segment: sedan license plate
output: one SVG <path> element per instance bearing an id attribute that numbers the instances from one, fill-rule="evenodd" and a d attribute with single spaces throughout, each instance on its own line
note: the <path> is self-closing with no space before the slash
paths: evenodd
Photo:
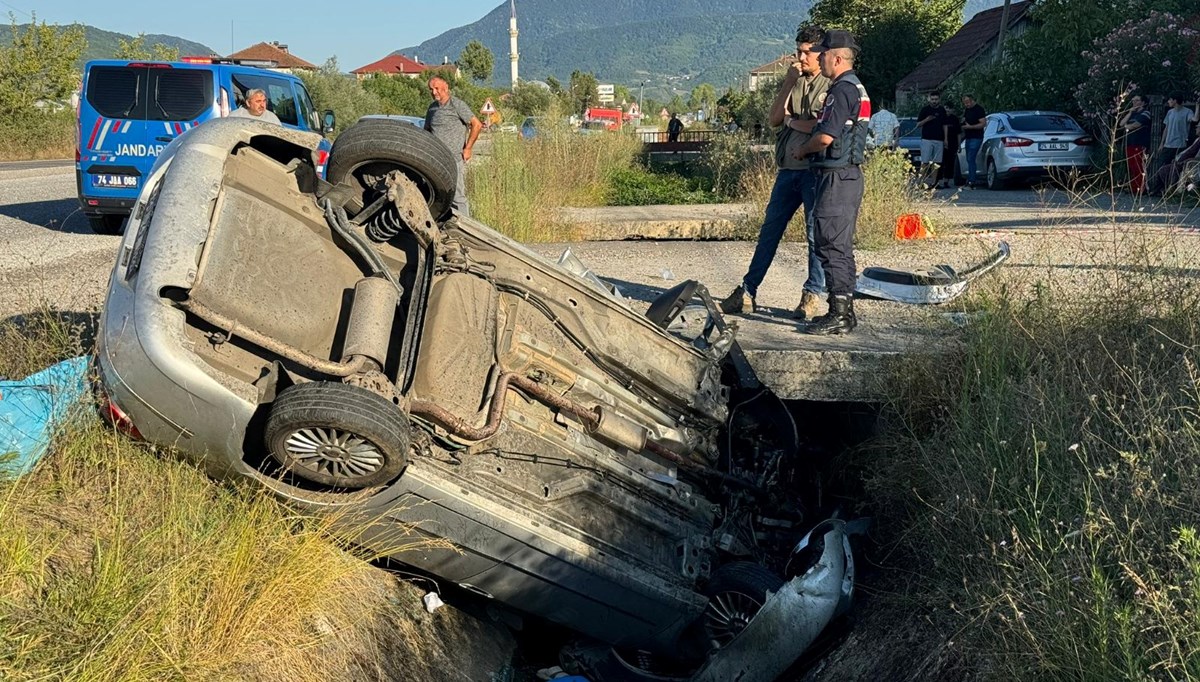
<path id="1" fill-rule="evenodd" d="M 1067 142 L 1043 142 L 1038 145 L 1039 151 L 1066 151 L 1069 147 Z"/>
<path id="2" fill-rule="evenodd" d="M 94 174 L 92 177 L 92 183 L 94 187 L 116 188 L 126 188 L 137 187 L 138 183 L 138 177 L 129 175 L 103 174 Z"/>

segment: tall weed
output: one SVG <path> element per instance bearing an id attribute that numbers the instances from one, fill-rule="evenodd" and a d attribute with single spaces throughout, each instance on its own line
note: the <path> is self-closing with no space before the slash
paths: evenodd
<path id="1" fill-rule="evenodd" d="M 573 131 L 564 124 L 546 124 L 532 140 L 512 136 L 495 136 L 490 155 L 468 166 L 468 190 L 473 214 L 491 227 L 520 241 L 559 241 L 571 238 L 570 228 L 555 221 L 555 208 L 566 206 L 586 207 L 602 205 L 606 202 L 609 178 L 616 171 L 632 167 L 642 145 L 635 136 L 612 133 L 585 135 Z M 546 121 L 559 120 L 553 116 L 546 116 Z"/>
<path id="2" fill-rule="evenodd" d="M 1038 273 L 1027 297 L 1015 294 L 1028 284 L 999 278 L 972 303 L 982 311 L 966 329 L 961 357 L 912 363 L 907 389 L 899 391 L 892 423 L 872 460 L 871 494 L 894 524 L 893 560 L 912 569 L 911 593 L 954 614 L 962 631 L 953 638 L 981 659 L 988 678 L 1056 680 L 1193 679 L 1200 675 L 1200 401 L 1200 288 L 1192 279 L 1193 265 L 1174 251 L 1174 242 L 1161 234 L 1121 231 L 1094 241 L 1093 263 L 1081 264 L 1079 271 Z"/>
<path id="3" fill-rule="evenodd" d="M 55 159 L 64 159 L 73 158 L 76 144 L 76 120 L 74 112 L 69 109 L 57 112 L 35 112 L 9 120 L 0 121 L 0 161 Z"/>

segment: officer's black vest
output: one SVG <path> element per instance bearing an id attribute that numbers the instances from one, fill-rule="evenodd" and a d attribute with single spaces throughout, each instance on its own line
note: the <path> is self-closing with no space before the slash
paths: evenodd
<path id="1" fill-rule="evenodd" d="M 855 85 L 859 94 L 859 104 L 857 109 L 843 125 L 842 134 L 833 140 L 823 153 L 816 156 L 812 162 L 812 168 L 833 169 L 860 165 L 864 162 L 871 110 L 869 97 L 863 85 L 854 73 L 845 73 L 830 88 L 828 98 L 832 93 L 833 87 L 844 81 Z"/>

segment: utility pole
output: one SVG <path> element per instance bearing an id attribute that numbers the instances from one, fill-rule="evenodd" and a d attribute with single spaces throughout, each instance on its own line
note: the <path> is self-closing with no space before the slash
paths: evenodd
<path id="1" fill-rule="evenodd" d="M 639 125 L 645 117 L 644 108 L 644 87 L 646 82 L 644 79 L 641 83 L 640 87 L 638 104 L 639 106 Z"/>
<path id="2" fill-rule="evenodd" d="M 1003 56 L 1003 48 L 1006 36 L 1007 29 L 1009 21 L 1011 0 L 1005 0 L 1002 11 L 1000 24 L 994 58 L 996 60 L 1000 60 Z"/>

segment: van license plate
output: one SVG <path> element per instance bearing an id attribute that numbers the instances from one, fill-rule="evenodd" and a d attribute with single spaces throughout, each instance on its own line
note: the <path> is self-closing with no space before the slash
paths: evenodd
<path id="1" fill-rule="evenodd" d="M 1068 143 L 1064 142 L 1045 142 L 1041 143 L 1040 142 L 1038 147 L 1040 151 L 1064 151 L 1068 150 Z"/>
<path id="2" fill-rule="evenodd" d="M 94 187 L 118 188 L 126 188 L 137 187 L 138 183 L 138 176 L 105 174 L 94 174 L 92 177 L 92 183 Z"/>

